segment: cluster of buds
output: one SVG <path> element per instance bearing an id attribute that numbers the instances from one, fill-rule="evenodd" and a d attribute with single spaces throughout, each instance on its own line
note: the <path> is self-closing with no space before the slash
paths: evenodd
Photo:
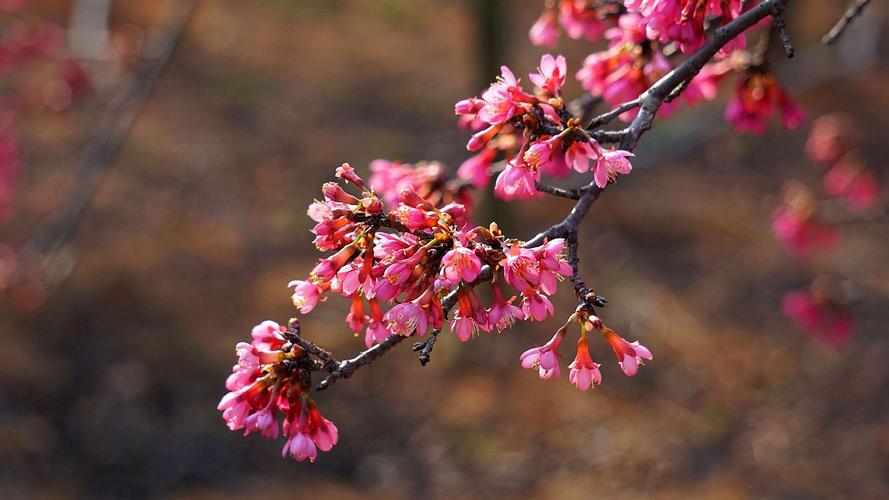
<path id="1" fill-rule="evenodd" d="M 548 297 L 555 293 L 558 281 L 572 271 L 563 257 L 564 239 L 554 239 L 534 248 L 524 248 L 521 241 L 505 238 L 495 223 L 488 227 L 471 227 L 465 223 L 465 208 L 453 202 L 438 207 L 406 185 L 397 198 L 397 204 L 388 209 L 373 188 L 365 183 L 347 163 L 337 169 L 337 177 L 361 191 L 353 196 L 338 183 L 328 183 L 323 186 L 324 201 L 314 201 L 307 213 L 318 223 L 313 229 L 316 247 L 322 251 L 334 251 L 332 255 L 319 261 L 306 280 L 295 280 L 289 284 L 295 306 L 306 315 L 329 293 L 338 294 L 352 303 L 346 322 L 357 336 L 363 331 L 366 345 L 380 343 L 392 334 L 423 336 L 429 329 L 440 330 L 446 320 L 441 298 L 456 293 L 457 311 L 450 323 L 451 329 L 460 341 L 467 341 L 477 332 L 501 331 L 517 320 L 543 320 L 554 311 Z M 472 287 L 483 278 L 492 288 L 493 304 L 489 307 L 482 306 Z M 500 281 L 514 288 L 520 294 L 506 299 Z"/>
<path id="2" fill-rule="evenodd" d="M 624 0 L 624 5 L 628 12 L 640 14 L 639 25 L 649 39 L 665 43 L 673 42 L 684 53 L 694 52 L 704 44 L 707 38 L 707 28 L 717 21 L 727 23 L 741 14 L 744 0 Z M 744 47 L 744 36 L 739 36 L 723 48 L 725 54 Z"/>
<path id="3" fill-rule="evenodd" d="M 560 31 L 564 30 L 568 37 L 574 39 L 585 39 L 589 41 L 596 41 L 607 28 L 607 18 L 614 16 L 622 12 L 621 6 L 613 2 L 602 2 L 598 0 L 548 0 L 541 15 L 529 30 L 529 38 L 532 44 L 539 46 L 553 47 L 557 44 Z"/>
<path id="4" fill-rule="evenodd" d="M 626 151 L 603 148 L 582 126 L 580 120 L 569 113 L 561 94 L 561 90 L 566 81 L 567 69 L 564 57 L 545 54 L 541 59 L 538 72 L 529 74 L 529 78 L 535 86 L 533 95 L 525 92 L 512 72 L 505 65 L 501 69 L 501 77 L 479 97 L 462 100 L 455 105 L 455 112 L 476 131 L 467 144 L 467 150 L 481 152 L 461 166 L 458 175 L 477 185 L 484 184 L 491 173 L 491 164 L 499 150 L 506 155 L 505 167 L 499 174 L 495 183 L 495 194 L 505 200 L 534 198 L 538 193 L 536 186 L 542 175 L 565 177 L 573 170 L 580 173 L 593 171 L 596 184 L 603 188 L 620 174 L 628 174 L 632 168 L 628 158 L 633 155 Z"/>
<path id="5" fill-rule="evenodd" d="M 288 454 L 299 461 L 316 459 L 318 450 L 329 451 L 338 441 L 338 431 L 333 423 L 322 416 L 313 400 L 308 396 L 310 372 L 317 368 L 304 349 L 290 342 L 289 336 L 293 334 L 290 330 L 272 321 L 265 321 L 252 329 L 252 341 L 237 343 L 236 350 L 238 360 L 226 382 L 227 393 L 221 400 L 218 407 L 230 431 L 243 430 L 245 435 L 256 432 L 266 439 L 276 439 L 281 434 L 287 438 L 281 453 L 285 458 Z M 282 419 L 279 430 L 279 411 Z"/>
<path id="6" fill-rule="evenodd" d="M 603 323 L 601 319 L 589 312 L 582 305 L 577 310 L 546 344 L 529 349 L 520 356 L 520 361 L 523 368 L 537 370 L 539 377 L 543 380 L 558 379 L 560 374 L 559 361 L 561 357 L 559 349 L 561 343 L 567 335 L 569 326 L 574 323 L 579 326 L 580 333 L 577 345 L 576 357 L 569 366 L 569 382 L 580 390 L 585 391 L 601 383 L 602 377 L 599 369 L 601 365 L 593 361 L 589 353 L 588 334 L 594 330 L 600 332 L 609 344 L 617 357 L 618 363 L 624 373 L 629 376 L 634 376 L 644 361 L 653 359 L 651 352 L 637 341 L 630 343 Z"/>
<path id="7" fill-rule="evenodd" d="M 612 105 L 617 105 L 635 98 L 644 92 L 659 79 L 674 68 L 657 44 L 647 39 L 641 25 L 641 17 L 637 14 L 627 14 L 620 16 L 617 26 L 609 29 L 605 32 L 605 38 L 610 42 L 607 50 L 590 54 L 585 60 L 576 77 L 584 89 L 597 96 L 601 96 L 604 101 Z M 696 77 L 691 80 L 682 94 L 684 100 L 690 104 L 714 98 L 717 90 L 715 78 L 708 64 Z M 678 101 L 674 101 L 662 103 L 659 113 L 666 116 L 678 106 Z M 620 120 L 629 121 L 636 117 L 637 110 L 633 109 L 620 115 Z"/>

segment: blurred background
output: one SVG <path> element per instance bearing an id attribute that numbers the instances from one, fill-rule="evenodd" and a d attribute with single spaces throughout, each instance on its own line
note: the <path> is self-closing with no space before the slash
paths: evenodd
<path id="1" fill-rule="evenodd" d="M 810 121 L 792 132 L 773 126 L 764 137 L 736 135 L 721 120 L 730 83 L 718 99 L 657 122 L 638 148 L 636 168 L 596 204 L 581 230 L 582 269 L 588 283 L 610 300 L 602 316 L 618 333 L 651 347 L 655 359 L 634 378 L 622 376 L 606 343 L 593 343 L 593 358 L 603 362 L 604 385 L 581 394 L 564 380 L 544 383 L 518 365 L 519 353 L 548 339 L 575 304 L 568 286 L 556 298 L 556 318 L 461 344 L 445 334 L 426 368 L 403 346 L 315 399 L 340 430 L 340 443 L 312 465 L 279 458 L 282 444 L 229 432 L 215 408 L 234 359 L 233 346 L 264 318 L 283 322 L 294 314 L 286 282 L 306 275 L 317 258 L 304 209 L 343 160 L 365 173 L 371 159 L 442 160 L 453 168 L 466 158 L 465 135 L 454 125 L 453 102 L 481 91 L 504 62 L 522 76 L 535 68 L 543 50 L 528 44 L 527 30 L 543 9 L 539 0 L 290 0 L 185 2 L 3 0 L 3 32 L 50 23 L 58 27 L 34 38 L 63 47 L 25 69 L 6 69 L 1 88 L 16 97 L 14 125 L 3 116 L 4 133 L 15 134 L 21 159 L 0 230 L 0 497 L 321 497 L 798 498 L 889 498 L 889 228 L 885 211 L 842 222 L 840 248 L 826 257 L 803 263 L 788 258 L 768 227 L 784 182 L 792 178 L 819 190 L 819 167 L 803 153 Z M 792 2 L 787 19 L 799 55 L 792 61 L 775 59 L 774 70 L 810 117 L 841 111 L 854 119 L 861 161 L 885 181 L 889 103 L 885 4 L 873 4 L 834 48 L 818 42 L 843 11 L 839 1 Z M 807 286 L 817 274 L 834 282 L 857 324 L 853 341 L 835 350 L 804 334 L 780 312 L 782 294 Z M 479 193 L 478 223 L 496 219 L 508 234 L 524 239 L 562 218 L 571 203 L 556 198 L 505 206 Z M 303 333 L 344 357 L 364 348 L 343 323 L 347 303 L 333 299 L 303 319 Z M 586 42 L 562 39 L 571 75 L 592 48 Z M 568 96 L 580 96 L 578 83 L 569 78 Z"/>

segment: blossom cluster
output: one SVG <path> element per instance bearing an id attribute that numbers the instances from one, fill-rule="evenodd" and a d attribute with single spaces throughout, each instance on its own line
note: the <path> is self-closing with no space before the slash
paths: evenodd
<path id="1" fill-rule="evenodd" d="M 322 416 L 313 400 L 309 397 L 306 374 L 313 368 L 312 362 L 302 348 L 288 341 L 286 328 L 272 321 L 264 321 L 252 329 L 252 342 L 237 343 L 236 350 L 238 360 L 226 382 L 227 393 L 217 406 L 230 430 L 244 430 L 244 436 L 257 431 L 265 439 L 276 439 L 281 433 L 286 439 L 282 452 L 285 457 L 289 455 L 299 461 L 316 459 L 318 450 L 329 451 L 338 442 L 338 430 L 333 423 Z M 278 412 L 282 416 L 280 426 Z"/>
<path id="2" fill-rule="evenodd" d="M 590 54 L 584 61 L 582 68 L 577 72 L 576 77 L 584 89 L 597 96 L 601 96 L 605 102 L 615 106 L 635 98 L 647 90 L 652 84 L 672 70 L 673 66 L 657 45 L 647 40 L 638 14 L 625 14 L 620 17 L 616 26 L 607 30 L 604 35 L 609 43 L 608 49 Z M 707 65 L 696 77 L 691 80 L 681 95 L 689 105 L 714 98 L 717 91 L 717 82 L 711 65 Z M 667 116 L 680 105 L 678 101 L 663 103 L 659 111 L 663 116 Z M 637 110 L 630 110 L 620 115 L 620 120 L 629 121 L 636 116 Z"/>
<path id="3" fill-rule="evenodd" d="M 653 359 L 651 352 L 637 341 L 630 343 L 604 324 L 601 319 L 590 313 L 583 308 L 579 308 L 546 344 L 529 349 L 519 357 L 523 368 L 537 371 L 539 376 L 543 380 L 558 379 L 560 375 L 559 361 L 561 357 L 559 347 L 567 334 L 570 323 L 577 323 L 580 327 L 580 334 L 575 358 L 569 366 L 569 382 L 583 392 L 601 383 L 602 377 L 599 368 L 601 364 L 594 362 L 590 356 L 587 334 L 594 330 L 599 331 L 610 345 L 616 356 L 622 371 L 629 376 L 634 376 L 644 361 Z"/>
<path id="4" fill-rule="evenodd" d="M 713 25 L 715 20 L 720 20 L 724 23 L 728 22 L 740 15 L 743 5 L 743 0 L 624 0 L 624 5 L 629 12 L 641 14 L 639 23 L 648 38 L 662 43 L 673 42 L 683 53 L 691 53 L 700 48 L 706 40 L 706 28 Z M 737 49 L 743 49 L 745 39 L 741 36 L 733 40 L 723 49 L 726 54 Z"/>
<path id="5" fill-rule="evenodd" d="M 707 28 L 736 19 L 743 7 L 742 0 L 624 0 L 621 6 L 612 2 L 570 1 L 550 2 L 529 33 L 532 43 L 552 47 L 557 43 L 560 24 L 572 38 L 605 39 L 608 43 L 607 49 L 588 54 L 576 76 L 583 89 L 613 107 L 635 99 L 674 68 L 671 59 L 678 48 L 680 52 L 689 53 L 699 49 L 706 40 Z M 732 71 L 739 74 L 724 117 L 737 131 L 761 134 L 769 117 L 779 111 L 784 128 L 795 128 L 804 120 L 805 114 L 790 98 L 764 63 L 764 43 L 759 48 L 763 54 L 751 54 L 745 50 L 745 36 L 740 35 L 724 46 L 708 64 L 680 90 L 681 100 L 690 105 L 715 98 L 721 80 Z M 672 98 L 661 104 L 659 114 L 666 116 L 679 107 L 679 99 Z M 629 122 L 637 115 L 638 109 L 629 109 L 618 117 Z"/>
<path id="6" fill-rule="evenodd" d="M 317 223 L 313 230 L 316 247 L 322 251 L 333 251 L 332 255 L 319 261 L 307 279 L 291 281 L 293 302 L 302 314 L 307 314 L 329 294 L 337 294 L 353 303 L 346 321 L 356 335 L 363 331 L 366 345 L 371 346 L 393 334 L 422 336 L 430 329 L 440 330 L 446 318 L 441 301 L 447 294 L 456 293 L 457 309 L 449 327 L 462 342 L 468 341 L 474 333 L 505 329 L 516 320 L 543 320 L 554 311 L 548 297 L 556 292 L 558 280 L 572 272 L 562 255 L 565 244 L 564 239 L 555 239 L 533 248 L 525 248 L 520 241 L 506 238 L 494 223 L 488 228 L 465 223 L 465 208 L 454 201 L 438 207 L 421 196 L 408 184 L 400 193 L 394 206 L 388 210 L 380 197 L 347 163 L 337 169 L 337 177 L 361 191 L 353 196 L 338 183 L 326 183 L 323 188 L 324 199 L 311 204 L 307 213 Z M 483 268 L 487 269 L 494 302 L 488 307 L 482 306 L 472 286 L 482 277 Z M 513 287 L 519 295 L 506 298 L 502 285 Z"/>
<path id="7" fill-rule="evenodd" d="M 462 100 L 455 105 L 455 112 L 467 126 L 475 132 L 467 143 L 467 149 L 479 153 L 460 166 L 457 175 L 477 185 L 484 185 L 492 172 L 491 166 L 498 153 L 503 152 L 506 157 L 505 166 L 499 173 L 495 182 L 494 194 L 503 199 L 530 199 L 538 194 L 536 186 L 543 174 L 558 177 L 566 177 L 573 171 L 584 173 L 592 171 L 596 185 L 603 188 L 622 174 L 630 173 L 632 166 L 627 158 L 633 156 L 631 152 L 602 147 L 582 126 L 580 120 L 568 111 L 561 92 L 567 77 L 567 65 L 564 57 L 544 54 L 537 72 L 529 74 L 529 80 L 535 85 L 533 94 L 526 92 L 512 71 L 505 66 L 501 67 L 501 77 L 478 97 Z"/>

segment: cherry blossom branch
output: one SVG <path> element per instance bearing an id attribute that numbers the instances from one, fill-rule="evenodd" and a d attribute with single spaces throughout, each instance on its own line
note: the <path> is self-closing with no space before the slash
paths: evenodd
<path id="1" fill-rule="evenodd" d="M 640 137 L 649 129 L 660 106 L 676 91 L 700 72 L 704 65 L 727 43 L 765 18 L 777 12 L 782 12 L 789 0 L 765 0 L 737 18 L 714 31 L 713 36 L 699 50 L 654 84 L 636 99 L 623 104 L 593 120 L 607 122 L 627 110 L 640 107 L 639 113 L 627 128 L 617 131 L 590 131 L 591 136 L 597 139 L 601 137 L 607 142 L 620 142 L 621 149 L 633 151 Z M 570 190 L 538 184 L 538 189 L 552 195 L 577 200 L 573 208 L 563 220 L 551 226 L 524 243 L 523 247 L 535 247 L 553 238 L 566 238 L 569 264 L 572 269 L 571 279 L 582 306 L 604 306 L 606 300 L 588 288 L 579 275 L 578 236 L 578 227 L 604 190 L 591 182 L 581 188 Z M 328 352 L 297 336 L 296 343 L 321 359 L 328 374 L 317 386 L 317 390 L 325 390 L 338 380 L 351 377 L 355 371 L 374 361 L 408 337 L 394 334 L 377 344 L 359 353 L 355 357 L 337 362 Z M 420 352 L 420 362 L 425 365 L 440 332 L 436 330 L 425 341 L 414 343 L 414 350 Z M 457 289 L 441 299 L 445 319 L 457 301 Z M 470 286 L 489 281 L 494 273 L 489 266 L 484 266 L 478 277 Z"/>
<path id="2" fill-rule="evenodd" d="M 853 20 L 860 16 L 865 8 L 870 2 L 870 0 L 856 0 L 855 4 L 847 10 L 841 18 L 831 30 L 822 38 L 822 42 L 827 45 L 833 44 L 847 29 L 851 24 Z"/>
<path id="3" fill-rule="evenodd" d="M 779 9 L 783 10 L 790 0 L 765 0 L 722 27 L 715 30 L 711 38 L 698 50 L 639 96 L 641 103 L 639 113 L 627 128 L 622 131 L 621 149 L 632 151 L 643 133 L 650 128 L 658 109 L 674 90 L 697 75 L 708 61 L 713 57 L 730 41 Z"/>

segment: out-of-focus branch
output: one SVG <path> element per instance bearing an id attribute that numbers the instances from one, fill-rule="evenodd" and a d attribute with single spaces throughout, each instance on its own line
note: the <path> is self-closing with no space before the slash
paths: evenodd
<path id="1" fill-rule="evenodd" d="M 172 1 L 171 10 L 164 25 L 153 38 L 147 41 L 147 46 L 155 48 L 151 58 L 145 59 L 134 71 L 132 76 L 118 88 L 99 117 L 89 139 L 77 158 L 70 176 L 76 180 L 73 190 L 61 208 L 41 222 L 32 237 L 22 249 L 26 258 L 35 258 L 44 268 L 60 246 L 75 233 L 85 209 L 96 190 L 103 175 L 126 140 L 128 131 L 140 112 L 156 81 L 169 60 L 192 14 L 195 2 L 191 0 Z"/>
<path id="2" fill-rule="evenodd" d="M 822 39 L 822 43 L 829 45 L 834 43 L 847 29 L 856 18 L 861 15 L 866 6 L 870 3 L 870 0 L 856 0 L 855 4 L 847 10 L 837 23 L 834 26 Z"/>

